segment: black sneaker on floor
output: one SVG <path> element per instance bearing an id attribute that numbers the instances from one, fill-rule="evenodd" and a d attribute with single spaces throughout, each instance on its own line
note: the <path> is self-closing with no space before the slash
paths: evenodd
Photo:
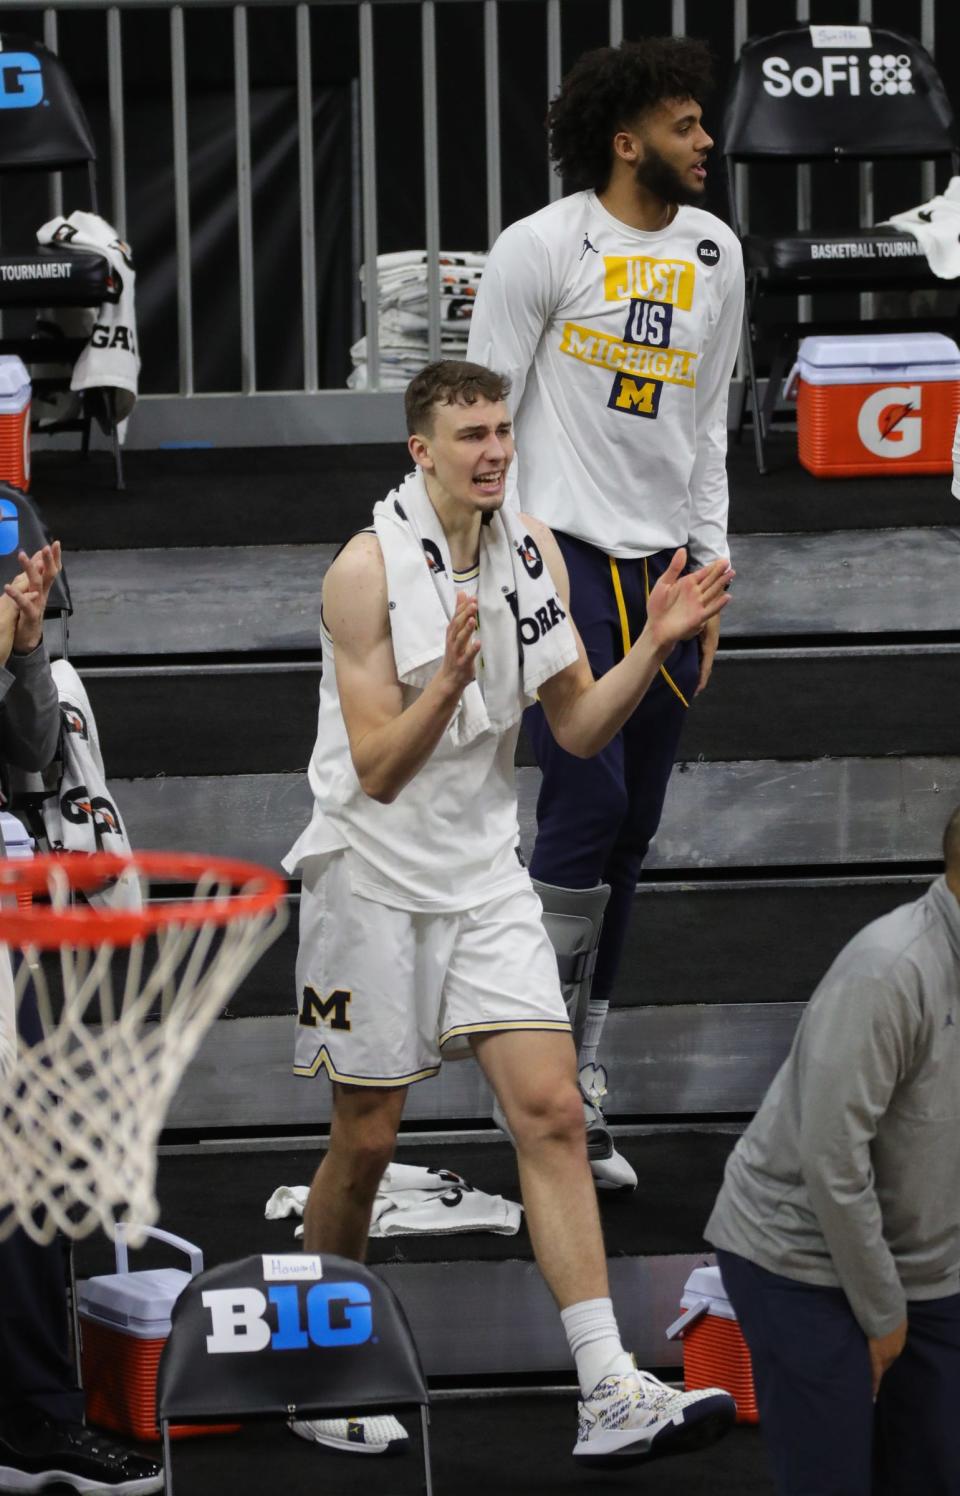
<path id="1" fill-rule="evenodd" d="M 123 1496 L 144 1496 L 163 1487 L 163 1471 L 160 1463 L 129 1450 L 108 1436 L 77 1423 L 56 1421 L 42 1416 L 18 1418 L 16 1429 L 7 1422 L 0 1430 L 0 1492 L 39 1492 L 48 1486 L 60 1483 L 71 1487 L 77 1492 L 105 1492 Z"/>

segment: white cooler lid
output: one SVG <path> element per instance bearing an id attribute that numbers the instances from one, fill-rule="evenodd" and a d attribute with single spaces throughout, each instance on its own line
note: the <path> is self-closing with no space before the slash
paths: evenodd
<path id="1" fill-rule="evenodd" d="M 799 374 L 808 383 L 820 384 L 881 382 L 891 379 L 939 380 L 960 379 L 960 349 L 954 340 L 942 333 L 918 332 L 903 334 L 865 334 L 809 336 L 801 340 L 798 356 Z"/>
<path id="2" fill-rule="evenodd" d="M 169 1333 L 172 1309 L 181 1292 L 191 1280 L 190 1272 L 177 1268 L 164 1268 L 95 1277 L 78 1283 L 78 1307 L 81 1315 L 97 1322 L 119 1328 L 138 1338 L 159 1338 Z"/>
<path id="3" fill-rule="evenodd" d="M 685 1309 L 693 1308 L 702 1301 L 709 1301 L 709 1307 L 707 1312 L 718 1317 L 736 1321 L 737 1316 L 727 1296 L 722 1280 L 719 1267 L 715 1266 L 702 1266 L 694 1269 L 687 1281 L 681 1300 L 681 1306 Z"/>
<path id="4" fill-rule="evenodd" d="M 31 385 L 30 376 L 24 364 L 20 358 L 14 355 L 0 355 L 0 397 L 20 397 L 24 389 L 29 396 Z"/>

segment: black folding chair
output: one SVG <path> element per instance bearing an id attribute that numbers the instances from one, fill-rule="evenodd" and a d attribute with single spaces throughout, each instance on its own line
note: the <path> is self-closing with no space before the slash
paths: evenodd
<path id="1" fill-rule="evenodd" d="M 0 39 L 0 173 L 51 172 L 85 166 L 91 212 L 98 212 L 95 167 L 96 151 L 91 130 L 78 96 L 58 56 L 30 37 L 4 33 Z M 91 308 L 119 300 L 120 287 L 108 260 L 100 252 L 34 244 L 16 253 L 0 246 L 0 310 L 18 308 Z M 82 416 L 44 427 L 45 432 L 80 430 L 84 455 L 88 451 L 92 418 L 97 417 L 111 437 L 117 488 L 124 488 L 114 391 L 106 388 L 84 393 Z M 70 370 L 86 344 L 87 338 L 33 337 L 0 338 L 0 353 L 16 354 L 28 365 L 66 364 Z M 35 391 L 64 387 L 64 379 L 47 378 L 36 380 Z"/>
<path id="2" fill-rule="evenodd" d="M 775 234 L 743 234 L 736 197 L 734 165 L 767 160 L 795 164 L 818 161 L 949 160 L 955 173 L 959 162 L 953 114 L 943 83 L 929 55 L 916 39 L 876 27 L 836 28 L 802 26 L 749 40 L 743 47 L 726 102 L 723 151 L 726 160 L 731 222 L 742 239 L 746 274 L 745 353 L 758 470 L 765 472 L 764 441 L 794 342 L 803 331 L 828 330 L 831 323 L 795 321 L 781 327 L 762 410 L 759 399 L 756 355 L 762 298 L 773 293 L 801 294 L 941 287 L 914 237 L 891 228 L 840 225 L 829 233 L 793 230 Z"/>
<path id="3" fill-rule="evenodd" d="M 250 1257 L 207 1270 L 192 1280 L 175 1304 L 170 1334 L 158 1370 L 157 1417 L 162 1431 L 166 1496 L 173 1492 L 170 1422 L 182 1423 L 278 1417 L 346 1416 L 378 1410 L 420 1409 L 425 1496 L 432 1496 L 429 1432 L 428 1393 L 419 1356 L 401 1306 L 389 1287 L 364 1265 L 325 1253 L 314 1271 L 310 1254 Z M 311 1475 L 311 1487 L 320 1486 L 322 1477 L 318 1471 Z"/>

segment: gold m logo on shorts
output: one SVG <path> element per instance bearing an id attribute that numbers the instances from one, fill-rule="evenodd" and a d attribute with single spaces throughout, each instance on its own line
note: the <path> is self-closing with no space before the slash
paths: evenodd
<path id="1" fill-rule="evenodd" d="M 314 1028 L 320 1023 L 328 1024 L 331 1029 L 341 1031 L 351 1031 L 351 1023 L 347 1012 L 352 999 L 352 992 L 343 990 L 334 990 L 323 1000 L 312 987 L 305 987 L 302 996 L 302 1003 L 298 1021 L 300 1026 Z"/>
<path id="2" fill-rule="evenodd" d="M 646 300 L 671 305 L 685 311 L 691 309 L 695 279 L 695 267 L 693 263 L 681 260 L 656 259 L 644 256 L 605 256 L 604 294 L 607 301 L 621 301 L 640 298 Z"/>

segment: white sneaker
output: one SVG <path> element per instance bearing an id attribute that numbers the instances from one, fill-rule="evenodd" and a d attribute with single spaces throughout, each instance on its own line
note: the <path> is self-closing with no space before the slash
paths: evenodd
<path id="1" fill-rule="evenodd" d="M 306 1420 L 289 1419 L 288 1424 L 291 1432 L 304 1439 L 343 1452 L 375 1455 L 402 1452 L 403 1442 L 409 1436 L 394 1415 L 386 1415 Z"/>
<path id="2" fill-rule="evenodd" d="M 601 1102 L 607 1093 L 607 1072 L 601 1064 L 591 1064 L 582 1067 L 578 1074 L 584 1110 L 588 1158 L 596 1187 L 600 1190 L 626 1191 L 636 1189 L 638 1182 L 637 1175 L 625 1157 L 617 1151 L 601 1108 Z"/>
<path id="3" fill-rule="evenodd" d="M 573 1453 L 583 1461 L 601 1464 L 617 1464 L 644 1458 L 687 1451 L 710 1444 L 723 1436 L 735 1422 L 736 1405 L 732 1396 L 717 1387 L 682 1393 L 666 1385 L 648 1372 L 638 1371 L 625 1375 L 610 1376 L 601 1381 L 588 1398 L 579 1402 L 578 1438 Z"/>

